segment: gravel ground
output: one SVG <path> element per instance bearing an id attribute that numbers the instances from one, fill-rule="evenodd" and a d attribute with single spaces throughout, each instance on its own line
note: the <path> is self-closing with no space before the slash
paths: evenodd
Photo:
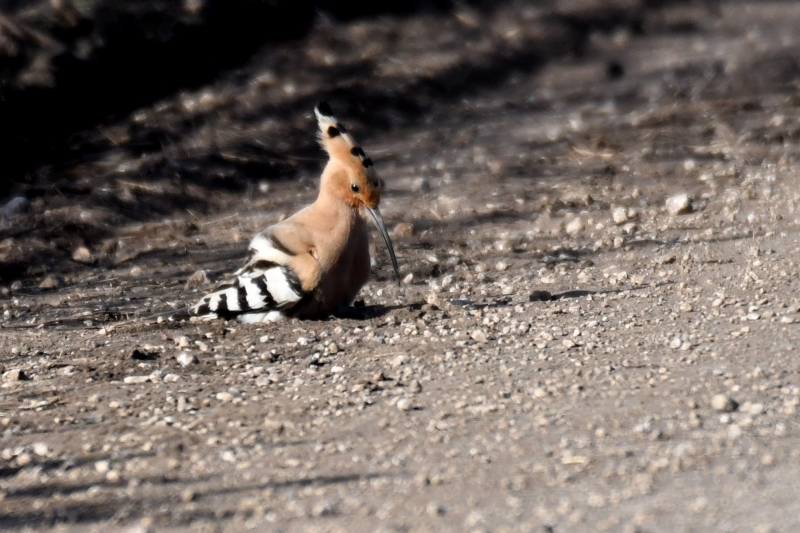
<path id="1" fill-rule="evenodd" d="M 3 219 L 0 355 L 0 526 L 7 531 L 164 531 L 787 532 L 800 530 L 800 363 L 796 349 L 800 319 L 798 175 L 800 3 L 750 1 L 643 6 L 622 1 L 613 16 L 599 16 L 580 2 L 555 2 L 558 15 L 512 3 L 488 13 L 473 10 L 322 24 L 304 42 L 272 50 L 221 81 L 138 110 L 127 120 L 83 137 L 100 155 L 67 168 L 65 192 L 33 197 L 29 211 Z M 313 199 L 322 156 L 314 147 L 310 101 L 325 96 L 374 159 L 389 188 L 381 209 L 392 230 L 405 282 L 394 285 L 385 250 L 376 242 L 373 278 L 350 313 L 327 320 L 258 325 L 190 320 L 182 310 L 239 264 L 252 234 Z M 160 134 L 170 141 L 156 152 L 141 150 L 141 140 Z M 66 170 L 44 169 L 41 180 Z"/>

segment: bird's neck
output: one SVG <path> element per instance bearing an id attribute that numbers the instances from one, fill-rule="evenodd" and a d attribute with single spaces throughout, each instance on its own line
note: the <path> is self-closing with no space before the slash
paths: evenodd
<path id="1" fill-rule="evenodd" d="M 365 230 L 366 223 L 361 209 L 352 206 L 345 202 L 337 195 L 331 194 L 323 189 L 310 209 L 310 214 L 315 221 L 317 227 L 320 231 L 319 235 L 321 240 L 325 241 L 325 245 L 317 247 L 320 253 L 318 259 L 324 268 L 332 265 L 351 244 L 352 239 Z"/>

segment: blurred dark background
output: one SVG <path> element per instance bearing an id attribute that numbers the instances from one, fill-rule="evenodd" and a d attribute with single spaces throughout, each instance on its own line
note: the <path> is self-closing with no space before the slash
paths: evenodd
<path id="1" fill-rule="evenodd" d="M 709 132 L 736 130 L 703 123 L 708 109 L 725 109 L 726 119 L 744 132 L 754 131 L 747 113 L 757 114 L 769 97 L 793 107 L 800 70 L 792 28 L 791 2 L 782 3 L 761 17 L 762 30 L 753 29 L 751 10 L 759 4 L 734 0 L 393 0 L 366 4 L 335 0 L 0 0 L 0 282 L 90 265 L 125 263 L 131 255 L 115 245 L 121 228 L 180 220 L 182 238 L 189 239 L 206 217 L 242 208 L 243 200 L 269 212 L 290 211 L 312 196 L 323 160 L 314 136 L 313 105 L 326 98 L 367 147 L 383 147 L 370 154 L 383 171 L 398 176 L 457 176 L 474 172 L 475 161 L 496 160 L 489 170 L 507 194 L 522 194 L 551 172 L 570 184 L 587 176 L 586 167 L 572 157 L 576 145 L 633 154 L 639 142 L 647 145 L 643 156 L 674 169 Z M 606 124 L 591 132 L 572 119 L 589 110 L 612 121 L 646 109 L 686 115 L 651 125 L 650 137 Z M 607 179 L 615 175 L 614 165 L 604 160 L 588 173 Z M 794 137 L 793 122 L 785 120 L 783 142 Z M 695 141 L 687 141 L 687 124 L 695 125 Z M 712 45 L 694 46 L 705 38 Z M 142 238 L 142 250 L 153 241 Z"/>
<path id="2" fill-rule="evenodd" d="M 0 145 L 4 154 L 0 190 L 0 197 L 42 165 L 77 156 L 68 146 L 71 134 L 103 122 L 113 121 L 140 107 L 180 89 L 196 87 L 243 63 L 266 44 L 301 39 L 318 19 L 343 20 L 386 14 L 401 16 L 422 11 L 441 11 L 453 8 L 448 0 L 394 0 L 366 3 L 331 0 L 53 0 L 38 1 L 4 0 L 0 2 Z M 491 3 L 471 2 L 476 7 L 486 10 Z"/>
<path id="3" fill-rule="evenodd" d="M 32 184 L 40 170 L 45 166 L 89 158 L 94 147 L 75 141 L 75 136 L 102 124 L 112 124 L 137 109 L 181 90 L 202 86 L 241 66 L 259 53 L 265 63 L 271 62 L 271 46 L 295 42 L 298 57 L 303 58 L 306 37 L 314 28 L 363 18 L 386 17 L 388 30 L 398 18 L 457 11 L 457 17 L 463 24 L 463 42 L 449 44 L 462 47 L 487 35 L 480 18 L 510 3 L 522 10 L 545 12 L 570 35 L 537 49 L 497 49 L 494 64 L 473 73 L 452 72 L 434 88 L 446 93 L 454 88 L 504 77 L 519 69 L 527 70 L 552 57 L 578 52 L 590 32 L 625 27 L 637 32 L 647 29 L 648 13 L 668 4 L 714 6 L 715 0 L 694 0 L 532 1 L 494 0 L 391 0 L 369 3 L 327 0 L 0 0 L 0 141 L 4 162 L 0 176 L 0 198 L 8 196 L 22 183 Z M 353 66 L 365 80 L 372 74 L 362 66 Z M 327 44 L 334 52 L 339 44 L 332 38 Z M 164 138 L 148 141 L 158 149 Z M 367 47 L 371 36 L 364 35 L 362 40 Z M 620 75 L 618 64 L 608 68 Z M 308 68 L 298 61 L 297 69 Z M 36 194 L 29 187 L 24 194 Z M 296 104 L 308 107 L 303 99 Z"/>

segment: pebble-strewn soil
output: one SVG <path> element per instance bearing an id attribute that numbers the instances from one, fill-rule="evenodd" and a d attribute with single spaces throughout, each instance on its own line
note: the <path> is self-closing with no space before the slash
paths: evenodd
<path id="1" fill-rule="evenodd" d="M 800 3 L 778 1 L 661 3 L 616 2 L 613 15 L 591 9 L 592 2 L 562 2 L 541 8 L 505 4 L 491 12 L 464 10 L 338 23 L 322 18 L 307 39 L 267 49 L 246 66 L 210 84 L 139 109 L 127 119 L 75 136 L 76 150 L 89 145 L 94 156 L 40 170 L 29 190 L 30 209 L 0 219 L 0 371 L 0 528 L 6 531 L 163 531 L 800 532 L 800 280 L 800 177 L 797 166 L 800 125 Z M 392 229 L 405 283 L 393 284 L 387 253 L 377 240 L 373 281 L 362 291 L 363 305 L 330 320 L 257 325 L 189 320 L 182 310 L 238 266 L 253 233 L 313 200 L 323 158 L 314 144 L 313 102 L 325 97 L 372 157 L 388 188 L 380 208 Z"/>

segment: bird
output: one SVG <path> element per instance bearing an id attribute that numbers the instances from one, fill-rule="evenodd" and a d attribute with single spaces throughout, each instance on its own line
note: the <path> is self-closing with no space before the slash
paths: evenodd
<path id="1" fill-rule="evenodd" d="M 386 244 L 396 280 L 400 282 L 399 269 L 393 245 L 379 208 L 384 183 L 377 173 L 372 161 L 333 113 L 328 103 L 321 101 L 315 108 L 319 143 L 329 158 L 320 178 L 319 192 L 315 201 L 289 217 L 268 227 L 253 238 L 249 246 L 249 256 L 244 266 L 233 274 L 233 279 L 207 295 L 189 309 L 190 314 L 206 318 L 235 318 L 244 323 L 275 322 L 288 318 L 310 319 L 330 316 L 347 308 L 368 280 L 370 271 L 369 239 L 367 217 L 374 223 Z"/>

